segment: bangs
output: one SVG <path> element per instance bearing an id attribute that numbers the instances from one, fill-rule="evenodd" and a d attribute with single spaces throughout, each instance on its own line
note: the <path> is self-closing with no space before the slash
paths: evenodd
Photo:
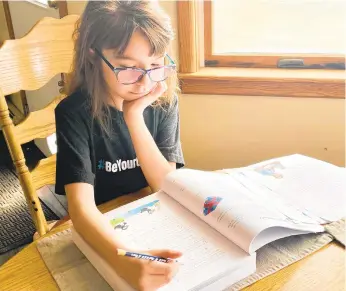
<path id="1" fill-rule="evenodd" d="M 124 51 L 125 51 L 132 36 L 136 30 L 137 26 L 134 22 L 129 19 L 129 17 L 124 16 L 122 17 L 109 17 L 107 20 L 109 21 L 102 21 L 103 30 L 102 28 L 101 32 L 99 38 L 95 40 L 96 46 L 100 49 L 116 49 L 119 55 L 123 55 Z"/>
<path id="2" fill-rule="evenodd" d="M 163 55 L 166 51 L 172 38 L 169 31 L 147 19 L 141 21 L 140 17 L 132 17 L 125 15 L 120 15 L 122 16 L 109 18 L 108 21 L 102 23 L 103 29 L 107 26 L 107 30 L 100 35 L 98 39 L 95 40 L 96 46 L 100 49 L 115 49 L 118 55 L 123 55 L 129 43 L 132 36 L 136 31 L 140 31 L 148 40 L 151 48 L 151 55 Z"/>
<path id="3" fill-rule="evenodd" d="M 162 29 L 153 29 L 153 27 L 149 25 L 149 26 L 145 27 L 141 26 L 141 32 L 142 32 L 144 36 L 146 36 L 150 44 L 151 48 L 151 54 L 154 55 L 161 55 L 165 54 L 167 49 L 169 46 L 171 39 L 168 32 Z"/>

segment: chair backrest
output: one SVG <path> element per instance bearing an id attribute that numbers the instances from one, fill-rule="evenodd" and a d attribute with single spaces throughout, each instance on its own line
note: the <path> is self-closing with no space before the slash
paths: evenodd
<path id="1" fill-rule="evenodd" d="M 54 155 L 40 161 L 36 167 L 31 171 L 27 167 L 21 145 L 37 138 L 43 138 L 47 137 L 55 132 L 55 123 L 54 110 L 59 101 L 66 96 L 57 96 L 49 105 L 42 109 L 28 114 L 24 121 L 15 126 L 11 120 L 5 96 L 24 90 L 36 90 L 41 88 L 53 77 L 61 73 L 69 73 L 72 67 L 73 53 L 73 41 L 72 36 L 78 16 L 73 14 L 60 19 L 44 17 L 33 27 L 27 35 L 20 39 L 6 40 L 0 49 L 0 122 L 11 157 L 14 164 L 33 220 L 40 237 L 49 230 L 36 190 L 45 185 L 55 184 L 55 170 L 56 156 Z"/>

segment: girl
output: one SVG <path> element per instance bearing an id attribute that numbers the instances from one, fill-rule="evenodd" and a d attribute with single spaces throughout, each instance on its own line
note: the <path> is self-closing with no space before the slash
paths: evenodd
<path id="1" fill-rule="evenodd" d="M 169 172 L 184 165 L 179 134 L 179 123 L 178 100 L 176 96 L 176 79 L 175 64 L 167 53 L 173 34 L 169 19 L 154 1 L 89 1 L 76 29 L 74 68 L 68 95 L 55 109 L 58 151 L 57 158 L 56 193 L 67 196 L 69 214 L 76 230 L 130 285 L 139 290 L 155 290 L 170 281 L 177 269 L 176 263 L 160 263 L 128 258 L 109 254 L 116 254 L 118 248 L 127 249 L 117 238 L 109 223 L 95 206 L 125 194 L 132 193 L 148 186 L 154 191 L 158 190 L 163 179 Z M 153 250 L 150 254 L 173 258 L 181 256 L 181 252 L 170 250 Z"/>

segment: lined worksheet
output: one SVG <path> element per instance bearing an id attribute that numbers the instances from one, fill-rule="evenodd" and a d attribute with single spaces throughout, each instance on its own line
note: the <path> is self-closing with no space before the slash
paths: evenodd
<path id="1" fill-rule="evenodd" d="M 156 197 L 159 202 L 157 207 L 150 213 L 147 211 L 139 212 L 125 219 L 128 226 L 125 230 L 119 229 L 116 230 L 117 235 L 128 245 L 139 250 L 162 249 L 171 249 L 180 251 L 184 254 L 179 260 L 180 266 L 180 270 L 174 280 L 176 284 L 193 287 L 203 278 L 207 280 L 219 275 L 220 270 L 226 270 L 236 266 L 245 258 L 249 255 L 208 225 L 164 193 L 159 193 Z"/>

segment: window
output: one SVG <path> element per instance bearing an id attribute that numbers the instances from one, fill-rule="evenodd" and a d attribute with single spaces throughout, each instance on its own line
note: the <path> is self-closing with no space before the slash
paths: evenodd
<path id="1" fill-rule="evenodd" d="M 206 0 L 177 1 L 179 49 L 179 75 L 182 93 L 269 96 L 339 98 L 345 98 L 345 79 L 346 25 L 343 14 L 346 8 L 346 1 L 341 0 Z"/>
<path id="2" fill-rule="evenodd" d="M 344 69 L 344 54 L 346 50 L 346 28 L 345 17 L 346 1 L 342 0 L 216 0 L 212 1 L 205 1 L 204 6 L 205 56 L 205 66 L 265 67 L 280 67 Z"/>
<path id="3" fill-rule="evenodd" d="M 42 4 L 47 5 L 48 5 L 48 2 L 50 1 L 46 0 L 36 0 L 34 1 Z"/>
<path id="4" fill-rule="evenodd" d="M 49 7 L 49 1 L 47 0 L 29 0 L 26 2 L 30 2 L 37 5 L 42 7 L 47 8 Z"/>

